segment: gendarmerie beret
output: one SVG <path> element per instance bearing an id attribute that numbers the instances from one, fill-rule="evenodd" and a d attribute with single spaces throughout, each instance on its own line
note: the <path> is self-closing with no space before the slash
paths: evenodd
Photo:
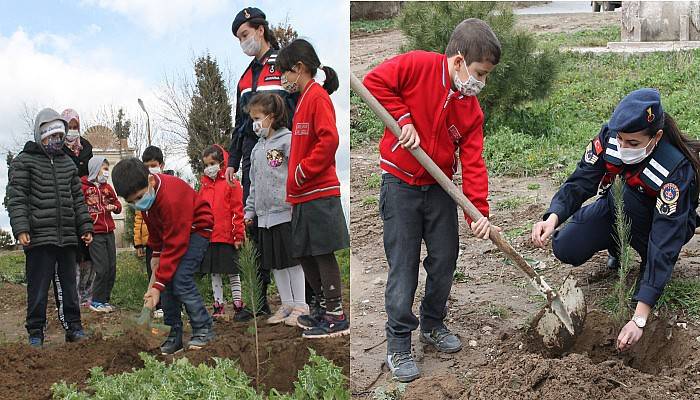
<path id="1" fill-rule="evenodd" d="M 608 126 L 611 131 L 629 133 L 638 132 L 651 127 L 660 127 L 663 125 L 664 113 L 661 103 L 660 93 L 655 89 L 647 88 L 644 88 L 633 91 L 622 99 L 615 109 L 609 121 Z"/>
<path id="2" fill-rule="evenodd" d="M 240 11 L 236 16 L 232 24 L 232 32 L 235 37 L 237 32 L 241 25 L 252 19 L 259 18 L 266 19 L 265 15 L 260 9 L 253 7 L 247 7 Z"/>

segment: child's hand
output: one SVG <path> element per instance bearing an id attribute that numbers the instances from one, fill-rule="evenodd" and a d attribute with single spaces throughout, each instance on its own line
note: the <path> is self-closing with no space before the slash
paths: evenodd
<path id="1" fill-rule="evenodd" d="M 30 237 L 29 233 L 25 232 L 19 234 L 18 239 L 21 245 L 24 246 L 28 246 L 30 243 Z"/>
<path id="2" fill-rule="evenodd" d="M 253 224 L 253 220 L 251 219 L 245 219 L 245 222 L 244 220 L 246 227 L 252 226 L 251 225 Z"/>
<path id="3" fill-rule="evenodd" d="M 403 126 L 401 130 L 401 134 L 399 138 L 399 142 L 404 148 L 417 149 L 420 144 L 420 138 L 413 124 L 408 124 Z"/>
<path id="4" fill-rule="evenodd" d="M 144 306 L 150 309 L 155 309 L 155 308 L 159 301 L 160 297 L 160 292 L 159 290 L 152 287 L 150 287 L 147 291 L 144 296 Z"/>
<path id="5" fill-rule="evenodd" d="M 488 239 L 490 234 L 491 229 L 493 229 L 500 233 L 501 228 L 491 224 L 487 217 L 482 217 L 477 221 L 471 223 L 471 228 L 474 234 L 477 238 L 484 239 Z"/>
<path id="6" fill-rule="evenodd" d="M 112 211 L 116 210 L 116 206 L 111 204 L 107 204 L 109 205 L 106 205 L 105 209 L 108 211 Z"/>
<path id="7" fill-rule="evenodd" d="M 536 223 L 533 227 L 532 233 L 531 237 L 532 241 L 537 247 L 544 248 L 548 239 L 555 229 L 557 225 L 558 221 L 558 217 L 555 213 L 551 213 L 546 221 L 541 221 Z"/>
<path id="8" fill-rule="evenodd" d="M 81 237 L 87 246 L 88 245 L 93 241 L 93 237 L 92 233 L 88 232 Z"/>

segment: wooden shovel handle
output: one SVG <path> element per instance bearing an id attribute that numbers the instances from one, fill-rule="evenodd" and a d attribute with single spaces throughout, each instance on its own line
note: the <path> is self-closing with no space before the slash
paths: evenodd
<path id="1" fill-rule="evenodd" d="M 443 172 L 427 154 L 420 147 L 416 149 L 407 149 L 438 183 L 453 199 L 472 220 L 476 221 L 483 217 L 483 216 L 471 202 Z M 360 96 L 369 107 L 391 131 L 398 138 L 401 133 L 401 129 L 394 119 L 353 73 L 351 73 L 351 87 L 354 92 Z M 489 239 L 530 278 L 536 280 L 537 285 L 542 283 L 539 275 L 515 249 L 505 240 L 501 234 L 494 229 L 491 229 Z"/>

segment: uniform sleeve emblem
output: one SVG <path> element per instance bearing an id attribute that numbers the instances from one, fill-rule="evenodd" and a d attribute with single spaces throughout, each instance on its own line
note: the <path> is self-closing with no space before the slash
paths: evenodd
<path id="1" fill-rule="evenodd" d="M 594 164 L 598 161 L 598 157 L 593 150 L 593 142 L 589 143 L 586 149 L 584 156 L 584 161 L 589 164 Z"/>
<path id="2" fill-rule="evenodd" d="M 656 204 L 656 208 L 659 214 L 668 216 L 672 215 L 676 212 L 677 208 L 677 202 L 680 195 L 680 191 L 677 185 L 673 183 L 668 183 L 663 185 L 659 194 Z"/>

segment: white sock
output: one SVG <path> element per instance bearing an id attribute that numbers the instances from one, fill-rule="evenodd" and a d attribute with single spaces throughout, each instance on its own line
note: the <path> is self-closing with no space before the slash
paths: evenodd
<path id="1" fill-rule="evenodd" d="M 240 275 L 238 274 L 230 274 L 229 277 L 232 296 L 232 300 L 235 302 L 236 300 L 240 300 L 242 299 L 241 290 L 241 284 Z"/>
<path id="2" fill-rule="evenodd" d="M 293 301 L 295 307 L 306 307 L 305 298 L 305 279 L 303 269 L 301 265 L 297 265 L 286 269 L 290 276 L 290 280 L 292 289 Z"/>
<path id="3" fill-rule="evenodd" d="M 293 302 L 292 290 L 290 277 L 288 269 L 273 269 L 273 273 L 282 304 L 292 306 Z"/>
<path id="4" fill-rule="evenodd" d="M 223 294 L 223 283 L 221 274 L 213 273 L 211 276 L 214 301 L 222 304 L 224 303 Z"/>

